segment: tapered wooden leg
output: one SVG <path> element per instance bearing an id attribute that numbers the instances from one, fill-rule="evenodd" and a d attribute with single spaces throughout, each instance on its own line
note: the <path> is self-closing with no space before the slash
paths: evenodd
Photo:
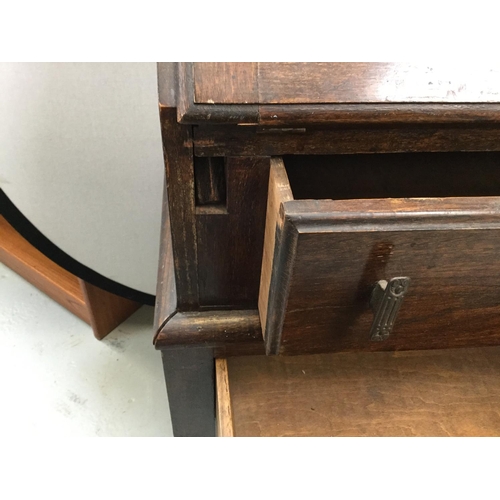
<path id="1" fill-rule="evenodd" d="M 80 284 L 88 311 L 90 323 L 92 327 L 94 335 L 98 340 L 101 340 L 130 316 L 142 306 L 142 304 L 119 296 L 106 291 L 83 280 L 79 279 Z"/>
<path id="2" fill-rule="evenodd" d="M 174 348 L 162 351 L 162 357 L 170 409 L 174 436 L 179 437 L 214 437 L 216 433 L 215 394 L 215 363 L 212 348 Z"/>

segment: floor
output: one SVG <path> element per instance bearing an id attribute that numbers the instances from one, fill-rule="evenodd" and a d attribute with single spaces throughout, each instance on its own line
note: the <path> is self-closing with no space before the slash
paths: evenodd
<path id="1" fill-rule="evenodd" d="M 0 413 L 0 435 L 52 437 L 75 436 L 171 436 L 172 432 L 160 355 L 152 346 L 153 307 L 144 306 L 100 342 L 95 339 L 89 326 L 35 288 L 4 265 L 0 263 L 0 391 L 2 402 Z"/>

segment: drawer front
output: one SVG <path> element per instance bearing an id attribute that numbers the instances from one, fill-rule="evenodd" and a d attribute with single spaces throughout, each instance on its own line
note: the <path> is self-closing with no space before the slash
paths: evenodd
<path id="1" fill-rule="evenodd" d="M 351 350 L 389 350 L 439 348 L 470 345 L 490 345 L 500 343 L 500 197 L 341 200 L 294 200 L 282 161 L 276 158 L 272 163 L 259 307 L 267 352 L 271 354 L 291 354 Z M 370 333 L 377 308 L 369 306 L 373 291 L 380 279 L 388 281 L 396 277 L 409 277 L 410 284 L 389 335 L 385 340 L 371 340 Z"/>

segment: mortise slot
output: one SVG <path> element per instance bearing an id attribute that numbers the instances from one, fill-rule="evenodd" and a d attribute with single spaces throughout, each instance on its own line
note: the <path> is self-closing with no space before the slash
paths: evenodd
<path id="1" fill-rule="evenodd" d="M 195 157 L 194 162 L 195 188 L 196 206 L 226 206 L 226 169 L 224 157 L 213 157 L 201 158 Z"/>

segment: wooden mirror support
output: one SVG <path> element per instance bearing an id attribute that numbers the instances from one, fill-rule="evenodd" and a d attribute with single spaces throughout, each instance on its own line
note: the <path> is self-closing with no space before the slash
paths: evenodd
<path id="1" fill-rule="evenodd" d="M 0 261 L 47 295 L 91 326 L 95 337 L 100 340 L 119 325 L 143 304 L 138 303 L 110 293 L 82 280 L 56 264 L 25 240 L 4 218 L 0 215 Z"/>

